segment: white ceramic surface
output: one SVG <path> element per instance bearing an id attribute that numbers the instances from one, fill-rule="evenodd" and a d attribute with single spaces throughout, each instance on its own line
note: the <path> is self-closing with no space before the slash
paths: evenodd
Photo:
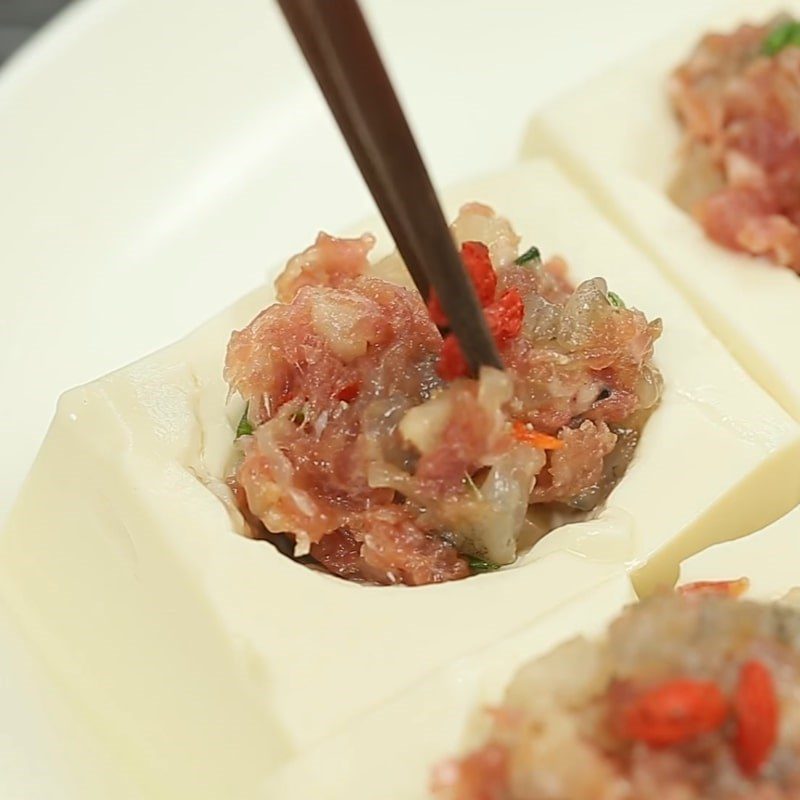
<path id="1" fill-rule="evenodd" d="M 308 242 L 320 226 L 336 231 L 371 210 L 369 198 L 270 0 L 84 0 L 71 8 L 0 72 L 0 377 L 0 524 L 43 435 L 60 391 L 108 371 L 173 340 L 262 279 L 266 268 Z M 524 125 L 531 110 L 563 89 L 723 2 L 628 0 L 365 0 L 365 4 L 433 173 L 440 184 L 514 161 Z M 124 797 L 90 735 L 4 622 L 0 627 L 0 798 L 25 800 Z"/>

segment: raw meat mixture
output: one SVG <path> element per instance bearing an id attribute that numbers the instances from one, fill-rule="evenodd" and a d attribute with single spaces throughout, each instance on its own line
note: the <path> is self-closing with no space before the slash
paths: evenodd
<path id="1" fill-rule="evenodd" d="M 800 25 L 784 15 L 763 26 L 743 25 L 730 34 L 709 33 L 699 43 L 686 62 L 673 73 L 670 84 L 670 97 L 685 130 L 683 166 L 670 191 L 674 201 L 695 215 L 713 241 L 732 249 L 762 256 L 800 272 Z"/>
<path id="2" fill-rule="evenodd" d="M 368 257 L 373 238 L 337 239 L 321 233 L 314 245 L 290 260 L 276 284 L 278 300 L 230 338 L 225 369 L 226 381 L 248 402 L 245 434 L 239 440 L 244 456 L 234 478 L 248 513 L 272 533 L 292 536 L 296 555 L 308 554 L 331 572 L 346 578 L 383 583 L 423 584 L 466 577 L 470 572 L 513 562 L 521 542 L 535 540 L 549 525 L 526 514 L 529 507 L 589 511 L 606 496 L 629 462 L 645 414 L 658 402 L 662 379 L 652 363 L 653 345 L 662 328 L 608 292 L 602 279 L 589 280 L 572 290 L 564 261 L 556 257 L 543 264 L 534 249 L 518 256 L 518 238 L 507 221 L 483 205 L 464 206 L 452 229 L 507 368 L 504 372 L 484 368 L 477 380 L 466 376 L 466 366 L 436 296 L 426 305 L 414 291 L 374 275 L 403 272 L 396 253 L 371 268 Z"/>

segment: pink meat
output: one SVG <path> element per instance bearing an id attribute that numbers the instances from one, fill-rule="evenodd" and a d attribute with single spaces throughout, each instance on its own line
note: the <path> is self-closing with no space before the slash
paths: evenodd
<path id="1" fill-rule="evenodd" d="M 670 85 L 672 102 L 685 128 L 687 160 L 677 183 L 692 190 L 674 192 L 679 202 L 686 203 L 712 239 L 726 247 L 764 257 L 800 272 L 800 65 L 800 48 L 789 45 L 771 57 L 762 53 L 762 42 L 783 19 L 761 26 L 744 25 L 729 35 L 711 34 L 702 39 L 686 63 L 674 72 Z"/>
<path id="2" fill-rule="evenodd" d="M 248 404 L 248 417 L 255 430 L 240 440 L 243 457 L 234 476 L 248 513 L 270 532 L 293 537 L 298 555 L 308 553 L 335 575 L 380 583 L 428 584 L 467 576 L 469 569 L 460 549 L 506 563 L 514 559 L 507 546 L 518 535 L 528 503 L 555 504 L 602 496 L 623 469 L 609 467 L 618 436 L 607 426 L 625 422 L 657 403 L 661 379 L 651 363 L 653 343 L 660 334 L 660 322 L 648 322 L 640 312 L 611 304 L 603 280 L 591 280 L 572 290 L 564 260 L 515 265 L 518 239 L 507 222 L 483 205 L 466 207 L 456 224 L 456 231 L 480 231 L 493 258 L 498 259 L 496 298 L 518 291 L 524 305 L 523 330 L 501 345 L 507 372 L 484 371 L 478 380 L 463 378 L 447 383 L 438 375 L 443 339 L 416 292 L 368 275 L 366 258 L 373 238 L 338 240 L 321 233 L 315 245 L 291 260 L 277 282 L 280 299 L 230 338 L 224 373 L 229 384 Z M 529 422 L 542 433 L 557 435 L 563 446 L 549 453 L 514 439 L 513 421 Z"/>
<path id="3" fill-rule="evenodd" d="M 280 302 L 290 302 L 301 288 L 307 285 L 336 287 L 351 279 L 365 274 L 369 268 L 368 253 L 374 246 L 375 241 L 373 236 L 366 234 L 358 238 L 346 239 L 333 237 L 320 231 L 314 244 L 288 261 L 284 270 L 276 281 L 276 296 Z"/>

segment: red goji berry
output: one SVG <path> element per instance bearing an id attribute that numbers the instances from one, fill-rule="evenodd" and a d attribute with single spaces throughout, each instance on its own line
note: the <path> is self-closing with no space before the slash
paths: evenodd
<path id="1" fill-rule="evenodd" d="M 429 314 L 435 325 L 440 328 L 449 328 L 449 320 L 441 306 L 441 305 L 435 290 L 431 289 L 427 305 Z"/>
<path id="2" fill-rule="evenodd" d="M 506 292 L 496 301 L 484 310 L 489 328 L 496 342 L 500 345 L 517 336 L 521 331 L 524 313 L 524 305 L 521 295 L 515 287 Z"/>
<path id="3" fill-rule="evenodd" d="M 734 580 L 700 581 L 686 584 L 677 588 L 677 592 L 681 595 L 686 596 L 702 595 L 709 594 L 726 595 L 737 598 L 743 594 L 749 588 L 749 580 L 745 577 Z"/>
<path id="4" fill-rule="evenodd" d="M 718 729 L 725 721 L 728 710 L 728 702 L 720 689 L 714 682 L 689 679 L 676 679 L 663 683 L 636 696 L 622 708 L 619 721 L 619 732 L 623 737 L 643 742 L 653 747 L 665 747 L 681 743 Z"/>
<path id="5" fill-rule="evenodd" d="M 481 305 L 486 306 L 494 300 L 497 284 L 497 276 L 492 264 L 490 252 L 488 248 L 484 243 L 476 241 L 467 241 L 462 244 L 460 254 L 475 289 Z"/>
<path id="6" fill-rule="evenodd" d="M 522 319 L 525 309 L 521 294 L 515 289 L 509 289 L 501 298 L 484 310 L 489 330 L 498 346 L 502 347 L 508 340 L 517 336 L 522 328 Z M 449 333 L 444 338 L 444 343 L 439 360 L 438 372 L 440 377 L 447 381 L 467 375 L 469 371 L 466 359 L 454 334 Z"/>
<path id="7" fill-rule="evenodd" d="M 356 398 L 360 390 L 360 380 L 355 380 L 338 391 L 335 395 L 335 399 L 349 403 Z"/>
<path id="8" fill-rule="evenodd" d="M 475 289 L 480 305 L 484 307 L 491 303 L 494 299 L 497 283 L 497 277 L 491 262 L 490 254 L 487 246 L 483 242 L 469 241 L 462 244 L 460 252 L 462 262 Z M 429 314 L 436 325 L 443 328 L 449 327 L 449 321 L 442 307 L 437 294 L 432 289 L 428 304 Z"/>
<path id="9" fill-rule="evenodd" d="M 772 675 L 766 666 L 754 660 L 744 664 L 741 670 L 733 702 L 737 725 L 734 749 L 736 760 L 742 772 L 749 776 L 755 775 L 768 760 L 777 740 L 779 711 Z"/>
<path id="10" fill-rule="evenodd" d="M 488 327 L 496 343 L 500 347 L 508 341 L 518 335 L 521 329 L 524 312 L 524 303 L 518 290 L 514 288 L 506 292 L 494 303 L 484 309 Z M 451 380 L 468 374 L 468 365 L 454 334 L 448 334 L 445 338 L 438 368 L 439 376 L 446 380 Z"/>
<path id="11" fill-rule="evenodd" d="M 440 357 L 437 370 L 440 377 L 445 380 L 450 381 L 457 379 L 455 378 L 466 376 L 469 372 L 467 363 L 457 339 L 454 334 L 449 334 L 445 337 Z"/>

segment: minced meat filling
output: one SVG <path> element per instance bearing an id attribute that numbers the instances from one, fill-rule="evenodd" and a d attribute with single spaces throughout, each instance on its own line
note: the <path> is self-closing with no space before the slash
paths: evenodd
<path id="1" fill-rule="evenodd" d="M 670 97 L 685 130 L 683 167 L 669 190 L 675 202 L 695 215 L 711 238 L 725 247 L 769 258 L 800 273 L 800 26 L 784 15 L 763 26 L 743 25 L 730 34 L 706 34 L 687 60 L 671 75 Z"/>
<path id="2" fill-rule="evenodd" d="M 661 379 L 652 362 L 653 345 L 662 327 L 608 293 L 602 279 L 587 281 L 573 291 L 562 259 L 518 258 L 518 238 L 508 223 L 485 206 L 471 204 L 464 208 L 452 228 L 507 367 L 505 373 L 485 368 L 477 380 L 464 375 L 457 343 L 431 319 L 447 325 L 433 297 L 427 307 L 414 291 L 373 276 L 368 258 L 372 237 L 344 240 L 321 234 L 314 245 L 291 260 L 277 282 L 278 300 L 230 338 L 225 368 L 226 381 L 248 402 L 247 434 L 238 439 L 244 456 L 234 476 L 250 518 L 257 518 L 268 532 L 291 535 L 298 555 L 307 554 L 341 577 L 381 583 L 423 584 L 468 576 L 470 556 L 501 565 L 514 561 L 530 504 L 587 510 L 605 497 L 623 470 L 644 415 L 659 399 Z"/>
<path id="3" fill-rule="evenodd" d="M 731 593 L 708 585 L 693 593 L 658 596 L 626 610 L 601 642 L 576 639 L 522 668 L 512 681 L 501 706 L 486 710 L 488 732 L 482 745 L 465 756 L 439 764 L 432 776 L 434 795 L 440 800 L 650 800 L 661 797 L 685 800 L 794 800 L 800 797 L 800 613 L 793 607 L 736 600 Z M 737 581 L 720 587 L 737 589 Z"/>

